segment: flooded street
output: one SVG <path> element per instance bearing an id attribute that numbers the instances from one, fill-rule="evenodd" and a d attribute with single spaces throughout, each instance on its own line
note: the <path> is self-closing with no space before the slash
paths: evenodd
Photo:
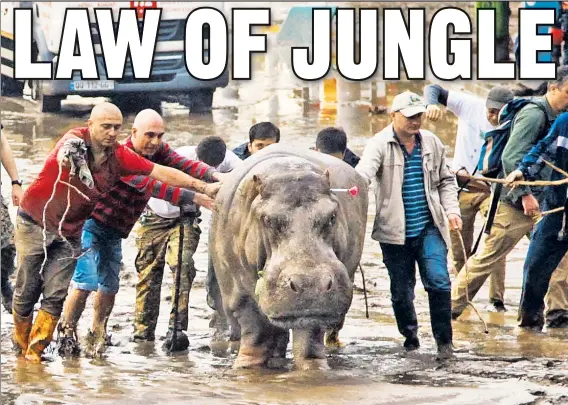
<path id="1" fill-rule="evenodd" d="M 131 343 L 136 277 L 134 262 L 136 252 L 133 235 L 123 243 L 125 271 L 121 274 L 121 287 L 109 325 L 113 344 L 104 360 L 79 359 L 65 360 L 53 355 L 53 361 L 35 365 L 16 359 L 11 348 L 12 316 L 1 310 L 1 404 L 112 404 L 116 403 L 275 404 L 330 404 L 347 403 L 370 404 L 568 404 L 568 330 L 546 330 L 542 333 L 520 331 L 516 326 L 524 257 L 529 242 L 525 238 L 508 257 L 506 287 L 506 313 L 487 313 L 488 290 L 485 286 L 476 297 L 475 304 L 488 325 L 489 333 L 484 333 L 482 324 L 474 314 L 466 314 L 454 323 L 454 343 L 458 350 L 455 359 L 443 365 L 435 361 L 436 349 L 430 326 L 427 296 L 419 280 L 416 289 L 416 309 L 420 326 L 421 349 L 407 356 L 402 349 L 402 338 L 397 330 L 390 302 L 389 281 L 378 242 L 370 238 L 375 207 L 370 204 L 366 242 L 361 264 L 366 276 L 370 318 L 366 319 L 361 273 L 355 273 L 356 292 L 340 338 L 345 346 L 329 353 L 330 372 L 299 372 L 293 370 L 290 344 L 286 363 L 266 371 L 234 371 L 230 368 L 237 354 L 225 347 L 210 349 L 209 310 L 205 300 L 204 280 L 207 267 L 207 241 L 209 213 L 203 215 L 201 243 L 194 258 L 198 272 L 190 296 L 189 351 L 171 356 L 165 355 L 161 348 L 171 304 L 172 277 L 167 273 L 162 289 L 162 302 L 155 342 Z M 360 155 L 367 140 L 391 121 L 388 115 L 369 114 L 370 89 L 363 83 L 361 100 L 332 108 L 322 108 L 302 98 L 302 92 L 282 75 L 267 77 L 260 70 L 253 81 L 240 83 L 237 99 L 223 90 L 216 92 L 212 114 L 193 116 L 177 103 L 162 103 L 167 128 L 166 139 L 172 146 L 195 145 L 206 135 L 221 136 L 231 149 L 247 140 L 250 126 L 259 121 L 271 121 L 281 129 L 281 142 L 305 148 L 314 146 L 316 133 L 326 126 L 342 126 L 347 132 L 350 149 Z M 24 184 L 28 184 L 39 171 L 48 152 L 67 129 L 85 125 L 93 99 L 66 100 L 62 114 L 36 114 L 33 103 L 18 99 L 0 98 L 4 133 L 10 139 Z M 450 113 L 438 124 L 425 123 L 424 127 L 438 133 L 452 154 L 456 124 Z M 420 82 L 386 83 L 387 105 L 395 94 L 407 88 L 421 94 L 424 83 Z M 84 337 L 92 321 L 92 303 L 90 299 L 79 325 L 79 335 Z M 8 196 L 10 182 L 3 170 L 2 195 Z M 130 129 L 134 116 L 126 114 L 124 133 Z"/>

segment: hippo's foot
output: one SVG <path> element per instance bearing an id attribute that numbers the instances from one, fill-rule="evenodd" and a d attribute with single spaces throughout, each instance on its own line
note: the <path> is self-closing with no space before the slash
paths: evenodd
<path id="1" fill-rule="evenodd" d="M 289 331 L 285 330 L 280 331 L 275 337 L 275 342 L 274 340 L 275 345 L 273 353 L 273 358 L 277 358 L 286 359 L 286 353 L 290 335 L 289 336 Z"/>
<path id="2" fill-rule="evenodd" d="M 325 371 L 330 369 L 328 364 L 327 359 L 323 358 L 324 359 L 316 358 L 302 358 L 295 360 L 295 365 L 298 370 L 305 371 Z"/>
<path id="3" fill-rule="evenodd" d="M 261 347 L 245 347 L 241 344 L 240 350 L 233 366 L 234 369 L 243 369 L 258 368 L 265 367 L 272 353 L 265 348 Z"/>
<path id="4" fill-rule="evenodd" d="M 329 347 L 330 348 L 341 348 L 345 346 L 345 344 L 344 344 L 340 341 L 338 336 L 339 330 L 335 329 L 332 329 L 327 332 L 325 336 L 325 346 Z"/>
<path id="5" fill-rule="evenodd" d="M 327 364 L 326 355 L 326 351 L 324 345 L 324 330 L 320 328 L 307 330 L 303 329 L 293 331 L 293 350 L 295 363 L 298 369 L 305 370 L 324 370 L 329 368 Z"/>

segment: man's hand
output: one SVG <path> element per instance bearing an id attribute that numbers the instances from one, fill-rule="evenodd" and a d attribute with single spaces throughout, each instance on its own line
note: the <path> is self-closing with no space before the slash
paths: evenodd
<path id="1" fill-rule="evenodd" d="M 461 230 L 462 228 L 462 220 L 460 216 L 455 214 L 449 214 L 448 217 L 449 225 L 451 230 Z"/>
<path id="2" fill-rule="evenodd" d="M 526 195 L 522 196 L 522 205 L 524 209 L 524 214 L 527 216 L 534 216 L 538 214 L 540 209 L 539 210 L 539 205 L 538 200 L 531 194 Z"/>
<path id="3" fill-rule="evenodd" d="M 226 181 L 227 177 L 231 174 L 229 173 L 227 173 L 215 172 L 212 176 L 214 180 L 215 180 L 222 183 L 222 182 Z"/>
<path id="4" fill-rule="evenodd" d="M 62 167 L 63 168 L 71 168 L 71 163 L 69 157 L 63 154 L 61 150 L 57 157 L 58 164 L 59 163 Z"/>
<path id="5" fill-rule="evenodd" d="M 434 122 L 439 120 L 442 116 L 442 111 L 438 105 L 432 104 L 431 104 L 427 106 L 427 107 L 425 115 L 427 119 L 432 121 Z"/>
<path id="6" fill-rule="evenodd" d="M 23 193 L 22 187 L 18 184 L 14 184 L 13 186 L 12 184 L 12 192 L 11 194 L 12 198 L 12 202 L 14 206 L 19 206 L 22 199 Z"/>
<path id="7" fill-rule="evenodd" d="M 509 185 L 516 181 L 519 181 L 524 180 L 524 176 L 521 170 L 515 170 L 509 174 L 506 178 L 505 180 L 507 183 Z"/>
<path id="8" fill-rule="evenodd" d="M 215 203 L 214 199 L 213 199 L 208 196 L 204 194 L 199 193 L 195 193 L 194 198 L 194 200 L 193 200 L 195 204 L 208 209 L 211 210 L 214 208 Z"/>
<path id="9" fill-rule="evenodd" d="M 212 198 L 215 198 L 222 184 L 220 182 L 216 183 L 207 183 L 202 192 L 206 195 Z"/>

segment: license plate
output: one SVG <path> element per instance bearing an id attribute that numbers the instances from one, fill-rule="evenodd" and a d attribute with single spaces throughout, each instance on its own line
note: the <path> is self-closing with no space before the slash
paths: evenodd
<path id="1" fill-rule="evenodd" d="M 69 86 L 69 90 L 78 92 L 85 91 L 100 91 L 113 90 L 115 82 L 112 80 L 83 80 L 79 81 L 72 81 Z"/>

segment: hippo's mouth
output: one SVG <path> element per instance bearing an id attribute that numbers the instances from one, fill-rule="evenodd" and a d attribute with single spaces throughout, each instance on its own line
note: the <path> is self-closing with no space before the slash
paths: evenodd
<path id="1" fill-rule="evenodd" d="M 278 327 L 285 329 L 299 329 L 319 327 L 330 328 L 337 326 L 342 322 L 342 318 L 336 314 L 324 313 L 319 314 L 317 313 L 309 313 L 303 314 L 300 313 L 296 314 L 284 314 L 276 316 L 270 316 L 268 317 L 271 323 Z"/>

